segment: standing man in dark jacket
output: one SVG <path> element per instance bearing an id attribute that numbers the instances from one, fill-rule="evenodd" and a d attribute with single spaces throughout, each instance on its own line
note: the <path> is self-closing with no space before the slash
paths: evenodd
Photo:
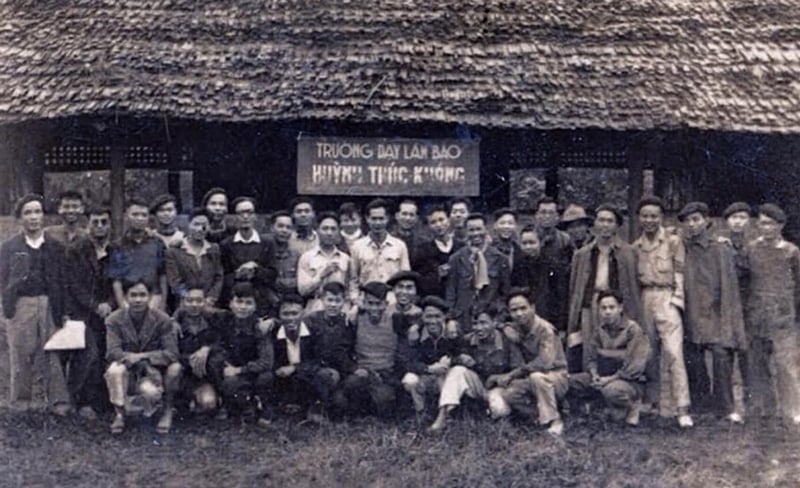
<path id="1" fill-rule="evenodd" d="M 448 306 L 448 319 L 454 322 L 463 334 L 471 331 L 471 318 L 493 306 L 497 311 L 505 308 L 504 298 L 510 287 L 510 268 L 508 258 L 487 243 L 486 218 L 481 214 L 471 214 L 467 219 L 468 244 L 450 257 L 446 291 L 446 302 Z M 451 322 L 448 327 L 451 331 L 454 326 Z"/>
<path id="2" fill-rule="evenodd" d="M 693 405 L 699 409 L 711 409 L 734 423 L 741 423 L 741 418 L 735 411 L 733 395 L 732 373 L 735 351 L 746 349 L 744 325 L 733 253 L 730 247 L 711 237 L 709 230 L 709 208 L 704 202 L 690 202 L 678 213 L 678 218 L 685 226 L 686 265 L 684 274 L 686 339 L 684 346 L 690 393 Z M 709 377 L 704 356 L 707 349 L 713 353 L 713 387 Z"/>
<path id="3" fill-rule="evenodd" d="M 103 377 L 106 346 L 106 333 L 105 320 L 112 312 L 116 305 L 112 292 L 112 283 L 108 276 L 110 248 L 109 244 L 111 213 L 109 208 L 93 208 L 88 210 L 89 229 L 88 238 L 84 239 L 67 249 L 67 275 L 68 315 L 71 319 L 83 321 L 86 325 L 86 349 L 67 353 L 70 362 L 68 384 L 74 402 L 81 416 L 90 420 L 96 418 L 96 411 L 104 409 L 107 405 L 108 398 Z"/>
<path id="4" fill-rule="evenodd" d="M 585 371 L 587 364 L 586 348 L 598 321 L 597 310 L 597 296 L 600 291 L 617 290 L 622 294 L 628 317 L 641 324 L 640 288 L 637 273 L 637 260 L 632 246 L 619 238 L 617 234 L 619 227 L 623 222 L 623 217 L 616 208 L 609 204 L 601 204 L 595 212 L 594 230 L 595 240 L 576 251 L 573 258 L 569 290 L 569 311 L 567 327 L 567 354 L 571 372 Z"/>
<path id="5" fill-rule="evenodd" d="M 198 287 L 203 289 L 207 306 L 214 307 L 218 302 L 222 291 L 224 272 L 222 265 L 221 252 L 218 245 L 210 242 L 206 239 L 210 222 L 204 208 L 195 208 L 190 215 L 189 224 L 186 234 L 180 245 L 166 249 L 166 272 L 168 283 L 172 293 L 178 300 L 183 297 L 190 287 Z"/>
<path id="6" fill-rule="evenodd" d="M 463 242 L 459 242 L 455 239 L 446 210 L 442 205 L 429 208 L 426 218 L 429 227 L 433 236 L 431 240 L 423 242 L 418 245 L 411 264 L 412 268 L 420 274 L 419 287 L 419 295 L 424 296 L 434 295 L 445 297 L 445 286 L 449 268 L 448 261 L 451 256 L 463 246 Z"/>
<path id="7" fill-rule="evenodd" d="M 63 324 L 64 312 L 64 248 L 57 241 L 45 238 L 43 231 L 44 207 L 41 195 L 28 194 L 16 203 L 15 215 L 22 225 L 22 233 L 3 243 L 0 249 L 0 283 L 2 287 L 2 305 L 6 323 L 6 332 L 9 351 L 10 375 L 9 399 L 11 404 L 26 409 L 32 398 L 32 387 L 34 378 L 33 359 L 56 328 Z M 63 416 L 71 410 L 70 400 L 65 381 L 64 373 L 56 353 L 45 353 L 46 363 L 44 376 L 47 400 L 55 414 Z"/>
<path id="8" fill-rule="evenodd" d="M 275 251 L 276 245 L 270 236 L 263 236 L 255 229 L 256 215 L 255 201 L 249 197 L 238 197 L 232 204 L 237 221 L 238 229 L 234 235 L 227 238 L 220 244 L 224 273 L 223 302 L 230 300 L 230 293 L 235 284 L 241 282 L 247 282 L 252 285 L 255 295 L 257 307 L 256 314 L 261 315 L 266 314 L 274 304 L 271 298 L 275 296 L 275 282 L 277 275 Z"/>

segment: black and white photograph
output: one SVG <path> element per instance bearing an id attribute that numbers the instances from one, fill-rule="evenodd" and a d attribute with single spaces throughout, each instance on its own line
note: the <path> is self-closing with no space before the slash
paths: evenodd
<path id="1" fill-rule="evenodd" d="M 800 1 L 782 0 L 0 0 L 0 487 L 261 487 L 490 488 L 565 487 L 652 488 L 799 487 L 800 471 Z"/>

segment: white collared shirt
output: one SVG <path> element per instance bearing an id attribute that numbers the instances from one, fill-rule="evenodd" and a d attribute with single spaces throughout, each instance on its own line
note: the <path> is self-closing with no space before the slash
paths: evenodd
<path id="1" fill-rule="evenodd" d="M 298 291 L 305 296 L 310 296 L 312 292 L 318 291 L 320 287 L 326 283 L 336 281 L 341 283 L 346 286 L 349 273 L 351 259 L 347 254 L 336 248 L 328 255 L 318 246 L 302 254 L 299 260 L 297 271 L 297 281 Z M 321 277 L 322 272 L 330 262 L 336 262 L 340 270 L 330 274 L 323 281 Z"/>
<path id="2" fill-rule="evenodd" d="M 25 241 L 28 246 L 34 249 L 38 249 L 42 246 L 45 241 L 44 232 L 38 238 L 34 239 L 30 239 L 27 234 L 24 235 Z"/>
<path id="3" fill-rule="evenodd" d="M 235 243 L 261 243 L 261 239 L 259 234 L 257 231 L 253 230 L 249 239 L 245 239 L 242 235 L 240 231 L 238 231 L 234 234 L 233 241 Z"/>
<path id="4" fill-rule="evenodd" d="M 351 299 L 356 300 L 360 286 L 369 282 L 375 281 L 385 283 L 397 272 L 410 270 L 409 254 L 405 243 L 401 240 L 388 234 L 382 244 L 377 244 L 369 234 L 354 242 L 350 250 L 351 254 L 351 270 L 350 285 Z"/>
<path id="5" fill-rule="evenodd" d="M 290 365 L 298 365 L 301 361 L 301 351 L 300 346 L 301 338 L 310 336 L 310 332 L 304 322 L 301 322 L 300 325 L 298 337 L 296 341 L 291 341 L 288 337 L 284 326 L 280 327 L 276 336 L 277 340 L 285 340 L 287 351 L 287 357 Z"/>

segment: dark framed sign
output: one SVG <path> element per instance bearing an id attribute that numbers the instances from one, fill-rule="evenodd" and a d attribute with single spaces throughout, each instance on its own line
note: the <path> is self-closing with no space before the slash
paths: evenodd
<path id="1" fill-rule="evenodd" d="M 348 137 L 312 137 L 300 135 L 298 139 L 297 188 L 299 194 L 322 195 L 392 195 L 425 196 L 478 196 L 480 191 L 479 170 L 479 139 L 352 138 Z"/>

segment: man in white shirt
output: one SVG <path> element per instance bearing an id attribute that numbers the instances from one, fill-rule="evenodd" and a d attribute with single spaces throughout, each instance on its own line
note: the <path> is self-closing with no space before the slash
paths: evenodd
<path id="1" fill-rule="evenodd" d="M 388 215 L 388 203 L 382 199 L 375 199 L 367 205 L 366 212 L 369 229 L 368 235 L 356 241 L 350 250 L 352 271 L 350 282 L 350 290 L 351 300 L 355 302 L 359 295 L 359 288 L 368 282 L 376 282 L 385 283 L 399 271 L 410 270 L 409 254 L 405 243 L 401 240 L 391 236 L 387 233 Z"/>
<path id="2" fill-rule="evenodd" d="M 324 285 L 330 282 L 348 283 L 350 271 L 350 257 L 337 247 L 340 238 L 339 233 L 339 222 L 335 213 L 323 211 L 320 215 L 317 233 L 319 237 L 319 245 L 306 252 L 301 256 L 298 264 L 297 281 L 298 292 L 309 301 L 306 306 L 306 314 L 322 309 L 321 292 Z"/>

